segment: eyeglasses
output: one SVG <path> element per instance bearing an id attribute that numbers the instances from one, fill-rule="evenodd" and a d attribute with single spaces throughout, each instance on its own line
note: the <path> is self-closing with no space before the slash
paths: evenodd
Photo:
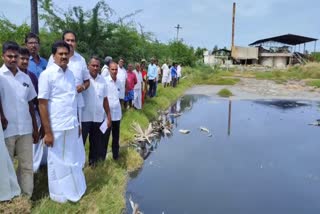
<path id="1" fill-rule="evenodd" d="M 20 56 L 16 55 L 4 55 L 8 58 L 11 59 L 16 58 L 16 59 Z"/>
<path id="2" fill-rule="evenodd" d="M 115 71 L 119 70 L 117 69 L 111 69 L 109 70 Z"/>

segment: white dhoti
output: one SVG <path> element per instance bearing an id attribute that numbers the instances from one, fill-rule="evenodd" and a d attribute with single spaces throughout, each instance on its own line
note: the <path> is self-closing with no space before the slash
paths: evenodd
<path id="1" fill-rule="evenodd" d="M 170 81 L 170 77 L 168 74 L 167 76 L 163 76 L 162 79 L 162 84 L 169 83 Z"/>
<path id="2" fill-rule="evenodd" d="M 48 147 L 48 178 L 50 197 L 53 200 L 62 203 L 67 202 L 67 200 L 74 202 L 78 201 L 82 197 L 86 190 L 86 184 L 84 174 L 82 170 L 82 164 L 79 157 L 79 144 L 80 143 L 78 135 L 78 127 L 72 128 L 74 129 L 63 131 L 53 131 L 54 139 L 54 143 L 53 147 Z M 83 143 L 82 146 L 83 149 Z"/>
<path id="3" fill-rule="evenodd" d="M 16 196 L 20 195 L 21 191 L 18 183 L 16 175 L 11 158 L 10 157 L 5 144 L 3 132 L 1 122 L 0 123 L 0 201 L 3 201 L 10 200 L 15 196 Z"/>
<path id="4" fill-rule="evenodd" d="M 133 104 L 135 108 L 140 109 L 142 108 L 142 93 L 141 89 L 134 89 L 134 100 Z"/>
<path id="5" fill-rule="evenodd" d="M 47 147 L 44 143 L 42 139 L 36 144 L 33 144 L 33 171 L 36 173 L 41 165 L 46 165 L 47 163 Z M 40 129 L 41 126 L 41 122 L 39 114 L 36 110 L 35 112 L 37 124 Z"/>

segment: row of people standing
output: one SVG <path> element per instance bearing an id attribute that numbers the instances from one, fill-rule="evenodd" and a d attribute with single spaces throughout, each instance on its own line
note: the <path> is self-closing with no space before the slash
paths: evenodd
<path id="1" fill-rule="evenodd" d="M 4 63 L 0 70 L 0 113 L 4 134 L 4 141 L 0 135 L 2 146 L 5 141 L 8 155 L 1 153 L 1 158 L 6 158 L 7 167 L 0 165 L 1 169 L 7 172 L 0 180 L 0 200 L 7 200 L 21 192 L 31 197 L 33 190 L 33 172 L 38 170 L 40 165 L 47 164 L 48 170 L 48 178 L 50 198 L 56 202 L 78 201 L 86 191 L 86 184 L 83 169 L 85 162 L 85 153 L 84 146 L 89 134 L 89 165 L 95 166 L 97 162 L 106 159 L 109 138 L 112 133 L 112 156 L 116 161 L 119 157 L 119 147 L 120 123 L 122 116 L 121 106 L 141 109 L 146 96 L 152 97 L 156 96 L 157 86 L 160 75 L 166 75 L 165 71 L 158 66 L 156 60 L 152 59 L 147 70 L 145 60 L 135 64 L 128 64 L 127 71 L 124 67 L 124 58 L 115 63 L 110 56 L 105 59 L 105 66 L 101 69 L 99 57 L 93 55 L 87 64 L 82 56 L 76 52 L 77 38 L 75 33 L 71 31 L 65 31 L 62 36 L 62 40 L 53 44 L 49 63 L 39 55 L 40 40 L 38 36 L 31 33 L 26 36 L 25 41 L 26 48 L 20 47 L 14 42 L 6 42 L 3 46 L 2 55 Z M 13 174 L 13 167 L 14 153 L 18 159 L 17 180 Z M 170 73 L 174 82 L 177 75 L 173 65 Z M 4 188 L 9 182 L 13 188 Z M 175 87 L 175 83 L 171 85 Z"/>
<path id="2" fill-rule="evenodd" d="M 33 171 L 37 170 L 41 162 L 47 163 L 48 171 L 48 179 L 50 198 L 56 202 L 78 201 L 86 191 L 86 184 L 83 169 L 85 161 L 84 143 L 89 132 L 89 138 L 94 138 L 97 143 L 104 146 L 89 151 L 89 164 L 95 164 L 99 159 L 104 159 L 107 151 L 108 135 L 112 131 L 113 139 L 112 151 L 114 160 L 119 158 L 119 135 L 121 115 L 119 96 L 120 85 L 117 80 L 117 72 L 118 66 L 115 62 L 110 65 L 111 74 L 109 78 L 101 79 L 97 74 L 99 60 L 93 56 L 90 60 L 88 68 L 83 57 L 75 51 L 77 42 L 76 34 L 71 31 L 65 31 L 62 36 L 62 41 L 55 42 L 52 47 L 52 54 L 48 63 L 38 55 L 40 40 L 38 36 L 31 33 L 26 36 L 26 45 L 27 49 L 19 47 L 15 42 L 7 42 L 3 44 L 2 55 L 4 63 L 0 70 L 0 99 L 1 133 L 5 136 L 0 135 L 1 146 L 5 144 L 7 149 L 1 152 L 1 158 L 6 158 L 6 163 L 11 166 L 0 165 L 2 171 L 6 172 L 0 181 L 0 200 L 8 200 L 21 192 L 31 197 L 33 190 Z M 106 124 L 106 129 L 99 137 L 91 130 L 104 123 Z M 13 162 L 15 153 L 18 160 L 17 179 L 13 171 Z M 28 65 L 27 67 L 17 66 L 20 64 Z M 12 188 L 6 187 L 9 182 Z M 94 91 L 95 97 L 90 97 Z M 38 96 L 35 89 L 38 87 Z"/>

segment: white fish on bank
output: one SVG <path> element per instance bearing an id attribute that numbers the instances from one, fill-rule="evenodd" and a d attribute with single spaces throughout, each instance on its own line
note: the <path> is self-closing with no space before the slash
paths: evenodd
<path id="1" fill-rule="evenodd" d="M 178 131 L 183 134 L 187 134 L 191 132 L 189 131 L 191 130 L 181 129 Z"/>
<path id="2" fill-rule="evenodd" d="M 182 115 L 182 113 L 172 113 L 168 115 L 171 116 L 178 117 Z"/>
<path id="3" fill-rule="evenodd" d="M 138 204 L 133 202 L 131 197 L 130 195 L 129 200 L 130 204 L 133 211 L 132 210 L 132 214 L 143 214 L 143 213 L 139 211 L 139 205 Z"/>

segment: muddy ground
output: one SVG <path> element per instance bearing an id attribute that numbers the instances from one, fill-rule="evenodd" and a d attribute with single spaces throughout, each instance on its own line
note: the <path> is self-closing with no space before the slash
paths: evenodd
<path id="1" fill-rule="evenodd" d="M 270 80 L 259 80 L 252 78 L 240 78 L 240 81 L 236 85 L 232 86 L 223 86 L 203 85 L 195 86 L 186 91 L 186 94 L 202 94 L 214 97 L 220 97 L 217 94 L 221 89 L 226 88 L 230 90 L 233 94 L 232 99 L 279 99 L 302 100 L 311 100 L 320 101 L 320 89 L 311 86 L 307 86 L 304 81 L 288 81 L 287 83 L 281 84 L 276 83 Z"/>

